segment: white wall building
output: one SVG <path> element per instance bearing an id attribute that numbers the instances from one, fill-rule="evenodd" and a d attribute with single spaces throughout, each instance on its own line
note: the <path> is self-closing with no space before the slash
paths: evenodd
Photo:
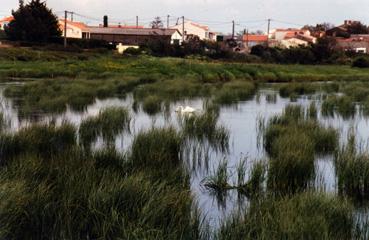
<path id="1" fill-rule="evenodd" d="M 86 39 L 90 38 L 89 34 L 90 35 L 88 26 L 81 22 L 74 22 L 67 20 L 67 35 L 66 33 L 67 38 L 73 38 L 82 39 L 82 38 Z M 65 27 L 64 26 L 65 24 L 64 19 L 60 19 L 62 20 L 59 20 L 59 27 L 62 32 L 62 36 L 64 36 Z"/>
<path id="2" fill-rule="evenodd" d="M 210 31 L 208 26 L 201 25 L 197 23 L 195 23 L 191 21 L 185 21 L 184 24 L 184 33 L 185 39 L 189 39 L 189 38 L 197 36 L 200 40 L 206 40 L 215 41 L 216 39 L 216 34 Z M 177 29 L 183 36 L 183 23 L 181 22 L 176 25 L 169 28 L 173 29 Z"/>

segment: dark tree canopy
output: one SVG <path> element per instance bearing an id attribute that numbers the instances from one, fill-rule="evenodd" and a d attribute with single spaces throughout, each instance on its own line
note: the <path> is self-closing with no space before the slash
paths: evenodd
<path id="1" fill-rule="evenodd" d="M 154 20 L 154 21 L 151 22 L 150 25 L 153 29 L 157 29 L 162 28 L 164 27 L 163 23 L 160 17 L 156 17 Z"/>
<path id="2" fill-rule="evenodd" d="M 34 42 L 47 42 L 50 38 L 61 36 L 61 31 L 60 31 L 57 18 L 47 6 L 45 2 L 41 2 L 41 0 L 33 0 L 25 6 L 22 0 L 20 2 L 18 10 L 12 12 L 14 20 L 9 23 L 5 30 L 8 37 L 12 40 L 16 40 Z"/>
<path id="3" fill-rule="evenodd" d="M 348 26 L 347 29 L 348 33 L 351 34 L 368 34 L 369 32 L 369 28 L 365 25 L 359 22 Z"/>

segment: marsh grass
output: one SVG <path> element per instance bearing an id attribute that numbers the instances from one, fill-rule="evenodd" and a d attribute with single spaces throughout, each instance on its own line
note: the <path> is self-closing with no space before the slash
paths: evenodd
<path id="1" fill-rule="evenodd" d="M 312 105 L 306 109 L 298 105 L 296 106 L 289 105 L 284 110 L 283 115 L 272 117 L 266 125 L 262 124 L 260 129 L 264 134 L 263 140 L 265 149 L 270 157 L 268 172 L 268 187 L 275 192 L 286 193 L 292 193 L 303 190 L 311 186 L 315 173 L 315 166 L 314 162 L 316 154 L 329 154 L 334 152 L 338 145 L 338 132 L 334 129 L 330 127 L 324 127 L 317 121 L 315 107 Z"/>
<path id="2" fill-rule="evenodd" d="M 183 171 L 184 165 L 182 161 L 183 143 L 183 138 L 180 133 L 172 127 L 168 128 L 154 128 L 144 131 L 139 132 L 133 139 L 129 161 L 130 166 L 137 171 L 141 169 L 151 169 L 154 179 L 170 179 L 173 181 L 177 181 L 182 182 L 187 180 L 187 173 Z M 180 171 L 180 175 L 176 174 Z"/>
<path id="3" fill-rule="evenodd" d="M 346 119 L 354 117 L 356 113 L 356 104 L 353 99 L 348 96 L 329 96 L 322 104 L 322 115 L 328 117 L 333 117 L 335 112 L 341 116 Z"/>
<path id="4" fill-rule="evenodd" d="M 312 83 L 300 83 L 292 82 L 294 83 L 283 84 L 281 88 L 280 86 L 279 92 L 281 97 L 288 98 L 292 98 L 290 97 L 296 98 L 296 96 L 303 95 L 313 94 L 315 93 L 317 89 L 317 85 Z"/>
<path id="5" fill-rule="evenodd" d="M 80 141 L 83 146 L 88 148 L 99 136 L 103 137 L 104 141 L 109 144 L 113 143 L 115 136 L 116 136 L 124 132 L 130 132 L 130 127 L 131 117 L 129 112 L 126 108 L 118 107 L 112 107 L 101 110 L 97 117 L 90 117 L 86 119 L 80 124 L 79 131 L 79 137 Z"/>
<path id="6" fill-rule="evenodd" d="M 253 83 L 248 81 L 235 81 L 233 82 L 225 83 L 219 90 L 215 91 L 214 96 L 214 102 L 221 105 L 231 105 L 239 102 L 240 101 L 245 101 L 250 99 L 255 95 L 256 89 L 257 86 Z"/>
<path id="7" fill-rule="evenodd" d="M 5 168 L 0 169 L 1 189 L 2 189 L 0 211 L 0 238 L 9 239 L 38 239 L 42 238 L 63 239 L 171 239 L 200 239 L 205 234 L 200 225 L 204 223 L 200 214 L 193 212 L 194 200 L 187 181 L 181 181 L 187 174 L 181 166 L 180 154 L 181 144 L 181 136 L 173 129 L 154 129 L 136 135 L 130 153 L 120 154 L 113 148 L 108 148 L 92 153 L 88 149 L 80 147 L 76 141 L 76 129 L 66 123 L 59 127 L 52 125 L 33 125 L 13 135 L 1 135 L 1 157 L 12 157 L 12 161 L 8 161 Z M 4 142 L 12 143 L 6 146 L 10 151 L 4 151 Z M 3 141 L 4 137 L 11 140 Z"/>
<path id="8" fill-rule="evenodd" d="M 21 129 L 15 133 L 3 133 L 0 137 L 0 154 L 2 161 L 13 158 L 21 154 L 36 154 L 44 156 L 50 156 L 61 153 L 68 150 L 76 144 L 76 128 L 72 125 L 68 123 L 64 123 L 60 126 L 56 126 L 52 124 L 48 125 L 34 125 Z M 5 162 L 1 163 L 5 165 Z"/>
<path id="9" fill-rule="evenodd" d="M 290 132 L 278 137 L 273 145 L 272 156 L 269 162 L 268 175 L 268 188 L 274 192 L 281 193 L 294 193 L 306 189 L 311 183 L 315 176 L 314 153 L 314 146 L 309 137 L 305 134 L 302 134 L 297 131 L 295 132 Z"/>
<path id="10" fill-rule="evenodd" d="M 198 114 L 185 115 L 179 116 L 179 122 L 183 133 L 186 139 L 194 139 L 198 141 L 202 144 L 209 143 L 216 151 L 225 152 L 229 151 L 229 142 L 230 134 L 228 130 L 223 126 L 218 123 L 219 114 L 216 109 L 212 109 L 208 108 L 204 113 Z"/>
<path id="11" fill-rule="evenodd" d="M 1 111 L 0 114 L 0 133 L 3 131 L 6 125 L 6 123 L 4 115 Z"/>
<path id="12" fill-rule="evenodd" d="M 249 208 L 243 213 L 235 213 L 228 218 L 222 225 L 219 231 L 216 235 L 218 239 L 225 239 L 230 240 L 235 239 L 352 239 L 352 231 L 354 223 L 352 207 L 349 202 L 343 199 L 324 193 L 307 192 L 281 198 L 265 198 L 252 201 Z"/>
<path id="13" fill-rule="evenodd" d="M 359 200 L 363 199 L 367 199 L 369 196 L 369 154 L 366 150 L 362 151 L 357 144 L 354 133 L 350 133 L 348 137 L 347 143 L 341 147 L 341 149 L 337 150 L 335 158 L 335 167 L 337 176 L 338 188 L 341 193 L 352 197 Z"/>
<path id="14" fill-rule="evenodd" d="M 263 187 L 265 183 L 266 166 L 263 161 L 256 161 L 249 165 L 252 167 L 249 169 L 247 159 L 242 159 L 239 163 L 236 168 L 237 178 L 237 183 L 235 184 L 230 183 L 231 177 L 231 169 L 229 168 L 227 160 L 223 159 L 219 164 L 216 170 L 210 176 L 203 179 L 201 183 L 208 191 L 216 196 L 220 202 L 223 202 L 227 195 L 227 192 L 231 190 L 237 190 L 241 194 L 252 197 L 260 196 L 263 192 Z M 248 177 L 246 180 L 246 175 Z"/>
<path id="15" fill-rule="evenodd" d="M 162 100 L 160 97 L 156 96 L 149 96 L 145 98 L 142 104 L 142 107 L 143 111 L 150 115 L 154 115 L 162 111 Z"/>
<path id="16" fill-rule="evenodd" d="M 266 96 L 266 99 L 267 103 L 271 103 L 275 104 L 277 101 L 277 94 L 275 93 L 271 94 L 267 94 Z"/>

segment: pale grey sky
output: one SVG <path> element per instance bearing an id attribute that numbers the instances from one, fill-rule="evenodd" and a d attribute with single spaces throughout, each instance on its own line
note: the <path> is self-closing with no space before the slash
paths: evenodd
<path id="1" fill-rule="evenodd" d="M 184 15 L 187 18 L 209 25 L 214 31 L 231 32 L 231 22 L 233 19 L 238 23 L 235 30 L 240 30 L 246 28 L 254 30 L 257 29 L 265 30 L 267 26 L 265 21 L 268 17 L 279 21 L 272 22 L 272 28 L 289 26 L 294 27 L 300 24 L 314 24 L 322 22 L 330 22 L 336 24 L 340 24 L 346 19 L 350 19 L 359 20 L 369 25 L 369 0 L 47 0 L 47 3 L 60 17 L 65 9 L 76 12 L 88 17 L 101 19 L 104 14 L 110 15 L 110 22 L 133 24 L 135 21 L 135 16 L 138 15 L 140 20 L 140 24 L 148 24 L 153 17 L 171 15 L 171 23 L 175 22 L 177 18 Z M 18 0 L 0 0 L 0 16 L 8 15 L 12 9 L 18 8 Z M 92 19 L 75 17 L 78 19 L 93 24 L 98 23 Z"/>

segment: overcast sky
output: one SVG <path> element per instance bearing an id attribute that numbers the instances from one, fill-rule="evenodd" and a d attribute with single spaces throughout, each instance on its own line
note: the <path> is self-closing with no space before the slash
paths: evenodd
<path id="1" fill-rule="evenodd" d="M 253 30 L 259 29 L 266 30 L 267 26 L 265 19 L 270 18 L 277 21 L 272 21 L 272 28 L 277 27 L 296 27 L 303 24 L 314 24 L 322 22 L 329 22 L 337 25 L 341 23 L 346 19 L 359 20 L 369 25 L 369 0 L 47 0 L 47 4 L 56 12 L 58 16 L 62 16 L 62 11 L 67 10 L 73 11 L 89 18 L 76 17 L 76 19 L 92 24 L 98 23 L 91 18 L 101 19 L 104 14 L 108 14 L 111 22 L 119 22 L 123 24 L 134 24 L 136 15 L 138 15 L 140 20 L 140 24 L 148 24 L 151 19 L 155 16 L 162 16 L 171 15 L 171 24 L 175 23 L 177 18 L 181 16 L 209 25 L 215 31 L 231 32 L 231 22 L 234 18 L 237 24 L 236 28 L 239 30 L 246 28 Z M 0 0 L 0 16 L 8 15 L 12 9 L 18 8 L 18 0 Z"/>

